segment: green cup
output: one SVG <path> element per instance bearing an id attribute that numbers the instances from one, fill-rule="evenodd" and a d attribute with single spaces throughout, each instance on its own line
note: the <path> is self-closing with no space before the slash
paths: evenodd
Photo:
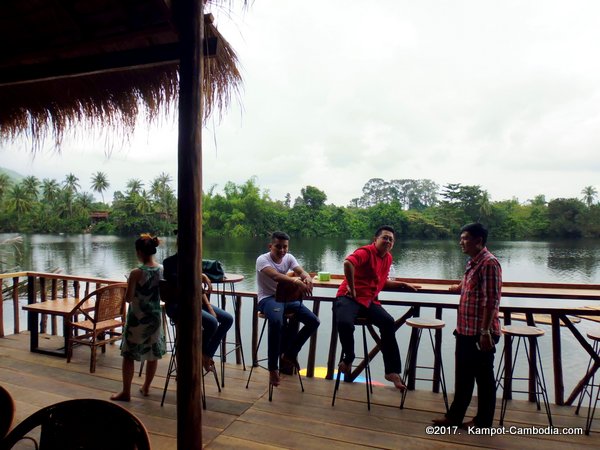
<path id="1" fill-rule="evenodd" d="M 318 272 L 318 280 L 321 281 L 330 281 L 331 278 L 331 274 L 328 272 Z"/>

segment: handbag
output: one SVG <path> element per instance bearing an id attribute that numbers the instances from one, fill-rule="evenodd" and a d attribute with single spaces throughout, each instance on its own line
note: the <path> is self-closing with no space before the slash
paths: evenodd
<path id="1" fill-rule="evenodd" d="M 219 282 L 223 280 L 225 273 L 221 262 L 217 260 L 213 260 L 203 259 L 202 262 L 202 273 L 206 275 L 212 282 Z"/>
<path id="2" fill-rule="evenodd" d="M 293 278 L 290 277 L 290 281 L 282 281 L 277 283 L 275 295 L 275 300 L 278 302 L 284 303 L 293 301 L 302 300 L 304 296 L 303 293 L 303 287 L 297 283 L 293 282 Z"/>

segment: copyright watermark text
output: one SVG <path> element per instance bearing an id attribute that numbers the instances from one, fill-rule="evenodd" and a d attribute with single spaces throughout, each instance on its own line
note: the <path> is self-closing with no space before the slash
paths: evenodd
<path id="1" fill-rule="evenodd" d="M 519 426 L 515 426 L 505 427 L 506 426 L 496 427 L 482 428 L 474 426 L 468 427 L 465 429 L 455 426 L 437 426 L 434 425 L 426 427 L 425 431 L 427 435 L 453 435 L 465 433 L 471 435 L 486 435 L 490 436 L 501 435 L 584 435 L 583 427 L 554 427 L 548 426 L 544 427 L 536 426 L 523 427 Z"/>

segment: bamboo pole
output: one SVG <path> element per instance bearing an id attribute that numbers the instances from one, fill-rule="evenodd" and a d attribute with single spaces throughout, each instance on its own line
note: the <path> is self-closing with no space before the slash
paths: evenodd
<path id="1" fill-rule="evenodd" d="M 203 3 L 195 0 L 178 0 L 173 2 L 174 17 L 180 34 L 179 110 L 178 161 L 178 265 L 178 292 L 180 304 L 179 332 L 177 354 L 178 373 L 177 394 L 177 441 L 179 450 L 202 449 L 202 432 L 201 383 L 202 375 L 201 352 L 201 271 L 202 249 L 202 150 L 201 146 L 202 130 L 202 104 L 201 79 L 203 72 L 203 62 L 201 41 L 203 34 Z"/>

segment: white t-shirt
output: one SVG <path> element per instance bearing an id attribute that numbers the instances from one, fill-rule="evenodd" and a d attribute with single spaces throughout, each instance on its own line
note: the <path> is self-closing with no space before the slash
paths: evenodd
<path id="1" fill-rule="evenodd" d="M 257 275 L 256 277 L 258 289 L 258 299 L 259 301 L 266 297 L 274 296 L 276 291 L 277 282 L 261 271 L 267 267 L 271 267 L 282 274 L 286 274 L 300 265 L 292 254 L 288 253 L 285 254 L 280 263 L 275 263 L 272 259 L 270 253 L 266 253 L 259 256 L 256 261 L 256 267 Z"/>

